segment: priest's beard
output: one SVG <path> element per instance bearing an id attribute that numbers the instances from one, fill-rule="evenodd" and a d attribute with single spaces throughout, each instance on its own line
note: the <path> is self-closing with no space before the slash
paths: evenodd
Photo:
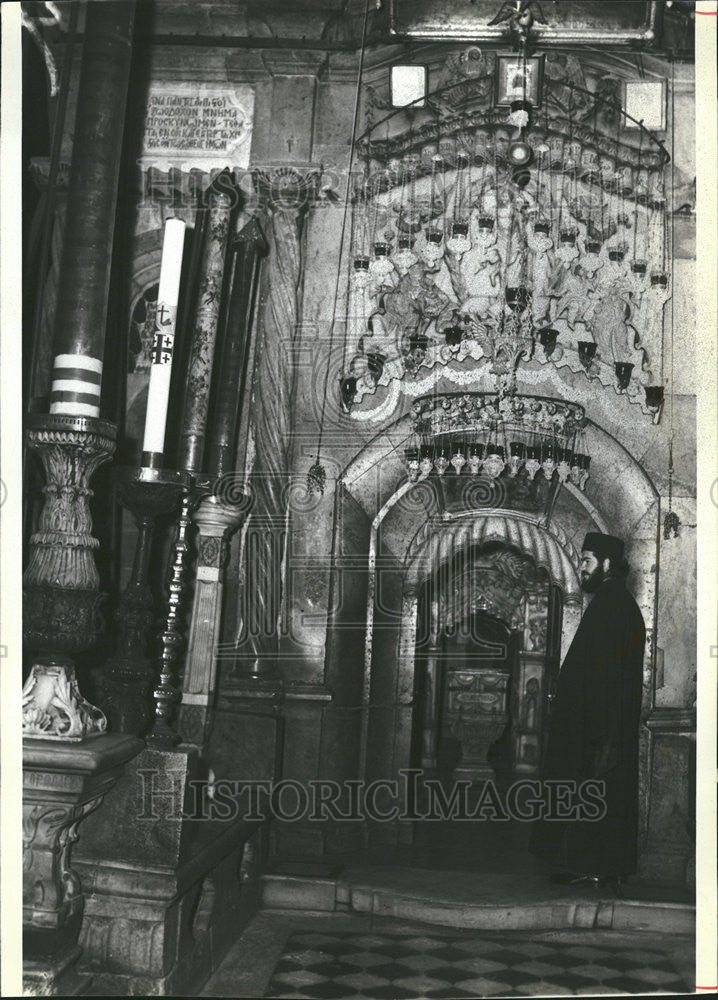
<path id="1" fill-rule="evenodd" d="M 594 593 L 605 579 L 604 567 L 600 564 L 591 571 L 582 571 L 580 575 L 580 585 L 582 590 L 588 593 Z"/>

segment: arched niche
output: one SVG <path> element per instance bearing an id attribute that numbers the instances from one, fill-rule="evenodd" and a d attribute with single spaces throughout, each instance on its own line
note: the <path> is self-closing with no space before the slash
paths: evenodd
<path id="1" fill-rule="evenodd" d="M 590 421 L 586 430 L 588 450 L 592 457 L 591 475 L 584 493 L 573 487 L 563 486 L 548 526 L 539 517 L 512 510 L 478 509 L 449 513 L 414 499 L 403 461 L 403 447 L 410 428 L 408 415 L 377 434 L 345 468 L 338 484 L 338 508 L 345 513 L 335 519 L 334 556 L 350 553 L 356 593 L 360 576 L 362 594 L 366 594 L 365 616 L 359 619 L 356 600 L 337 601 L 332 612 L 327 644 L 326 681 L 334 689 L 334 678 L 359 711 L 359 725 L 352 729 L 353 748 L 344 755 L 347 776 L 392 777 L 409 764 L 411 744 L 418 586 L 431 565 L 442 553 L 442 535 L 452 532 L 468 543 L 495 540 L 530 556 L 543 566 L 564 595 L 561 655 L 565 653 L 583 612 L 576 569 L 584 532 L 591 530 L 607 531 L 623 537 L 632 571 L 628 581 L 644 616 L 649 634 L 644 665 L 644 708 L 652 707 L 656 584 L 656 546 L 661 504 L 652 482 L 626 447 L 610 432 Z M 335 592 L 341 589 L 341 557 L 333 567 Z M 640 786 L 644 801 L 647 784 L 645 763 Z M 351 607 L 351 620 L 343 618 L 343 608 Z M 332 632 L 346 641 L 332 641 Z"/>

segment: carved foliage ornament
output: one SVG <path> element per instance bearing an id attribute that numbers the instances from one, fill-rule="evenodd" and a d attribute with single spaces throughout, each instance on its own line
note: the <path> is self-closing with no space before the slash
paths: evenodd
<path id="1" fill-rule="evenodd" d="M 22 696 L 22 735 L 28 738 L 58 740 L 78 742 L 91 735 L 103 733 L 108 725 L 103 713 L 84 699 L 78 688 L 74 667 L 70 661 L 60 657 L 48 658 L 35 663 L 24 686 Z"/>

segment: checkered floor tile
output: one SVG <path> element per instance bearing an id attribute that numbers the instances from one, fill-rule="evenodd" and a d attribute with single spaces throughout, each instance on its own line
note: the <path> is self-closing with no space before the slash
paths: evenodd
<path id="1" fill-rule="evenodd" d="M 449 1000 L 460 998 L 598 994 L 679 993 L 691 992 L 664 952 L 653 948 L 607 943 L 605 947 L 540 940 L 520 932 L 494 933 L 457 932 L 443 933 L 382 930 L 378 933 L 332 933 L 306 932 L 290 934 L 264 996 L 286 1000 L 348 1000 L 367 997 L 376 1000 Z"/>

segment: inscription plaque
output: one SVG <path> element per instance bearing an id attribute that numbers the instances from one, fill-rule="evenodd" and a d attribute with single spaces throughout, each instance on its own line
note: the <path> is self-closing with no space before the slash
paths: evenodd
<path id="1" fill-rule="evenodd" d="M 186 82 L 176 83 L 161 82 L 153 85 L 148 94 L 143 136 L 142 167 L 146 169 L 150 167 L 165 171 L 174 168 L 210 171 L 227 167 L 245 169 L 249 164 L 254 104 L 254 89 L 248 85 L 220 86 Z"/>

